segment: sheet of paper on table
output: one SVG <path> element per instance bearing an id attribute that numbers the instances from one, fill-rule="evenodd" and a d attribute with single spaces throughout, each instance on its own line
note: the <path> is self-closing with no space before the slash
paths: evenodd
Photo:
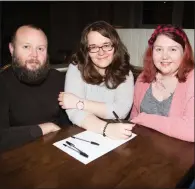
<path id="1" fill-rule="evenodd" d="M 73 136 L 90 141 L 97 142 L 95 143 L 99 143 L 99 146 L 83 141 L 76 139 L 70 137 L 59 141 L 54 143 L 53 145 L 60 149 L 81 162 L 85 164 L 87 164 L 96 159 L 102 156 L 110 151 L 127 142 L 137 136 L 136 134 L 132 133 L 132 136 L 126 140 L 114 140 L 107 137 L 105 137 L 100 134 L 95 133 L 90 131 L 85 131 L 75 135 Z M 85 157 L 81 155 L 77 152 L 63 145 L 64 143 L 65 145 L 67 140 L 68 141 L 72 143 L 80 150 L 84 152 L 88 155 L 88 158 Z"/>

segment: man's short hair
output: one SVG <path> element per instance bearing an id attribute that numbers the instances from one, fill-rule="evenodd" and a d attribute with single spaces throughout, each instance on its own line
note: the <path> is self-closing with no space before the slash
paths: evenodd
<path id="1" fill-rule="evenodd" d="M 19 27 L 17 27 L 17 28 L 13 34 L 11 38 L 11 42 L 14 46 L 16 38 L 16 34 L 19 28 L 24 26 L 34 29 L 42 31 L 45 35 L 45 36 L 47 40 L 47 37 L 44 31 L 39 27 L 35 25 L 31 24 L 27 25 L 22 25 Z"/>

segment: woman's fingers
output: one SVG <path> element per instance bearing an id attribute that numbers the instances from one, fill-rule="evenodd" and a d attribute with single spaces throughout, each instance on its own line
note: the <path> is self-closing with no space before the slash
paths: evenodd
<path id="1" fill-rule="evenodd" d="M 63 102 L 64 92 L 60 92 L 59 96 L 58 97 L 58 101 L 59 101 Z"/>
<path id="2" fill-rule="evenodd" d="M 133 127 L 133 125 L 131 124 L 125 124 L 124 122 L 123 128 L 127 130 L 130 130 L 131 131 Z"/>
<path id="3" fill-rule="evenodd" d="M 64 92 L 60 92 L 59 97 L 63 97 L 65 93 Z"/>
<path id="4" fill-rule="evenodd" d="M 131 136 L 123 134 L 122 137 L 122 139 L 126 140 L 127 139 Z"/>
<path id="5" fill-rule="evenodd" d="M 122 133 L 128 137 L 130 137 L 132 134 L 131 130 L 124 129 L 126 130 L 122 131 L 124 132 Z"/>
<path id="6" fill-rule="evenodd" d="M 67 108 L 63 105 L 64 104 L 60 102 L 59 105 L 60 105 L 62 109 L 66 109 Z"/>
<path id="7" fill-rule="evenodd" d="M 133 125 L 128 123 L 123 123 L 122 125 L 121 134 L 122 134 L 124 139 L 125 139 L 129 138 L 132 134 L 132 131 Z"/>
<path id="8" fill-rule="evenodd" d="M 59 101 L 63 102 L 63 98 L 62 97 L 58 97 L 58 101 Z"/>
<path id="9" fill-rule="evenodd" d="M 63 102 L 59 102 L 59 105 L 63 106 L 64 105 Z"/>

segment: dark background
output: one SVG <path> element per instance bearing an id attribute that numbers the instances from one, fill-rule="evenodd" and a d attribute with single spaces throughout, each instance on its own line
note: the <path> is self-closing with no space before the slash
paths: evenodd
<path id="1" fill-rule="evenodd" d="M 194 29 L 194 12 L 195 2 L 190 1 L 186 2 L 182 1 L 168 1 L 154 2 L 150 1 L 146 2 L 138 1 L 139 2 L 131 1 L 110 1 L 106 2 L 102 1 L 89 2 L 81 1 L 60 1 L 58 2 L 49 1 L 11 2 L 9 1 L 5 2 L 0 2 L 0 20 L 1 30 L 0 37 L 1 41 L 0 50 L 1 67 L 9 63 L 11 59 L 8 46 L 11 36 L 17 27 L 26 24 L 35 24 L 42 28 L 48 37 L 49 41 L 49 52 L 52 65 L 66 62 L 64 59 L 70 55 L 75 49 L 79 41 L 81 32 L 86 25 L 94 21 L 100 20 L 104 20 L 115 26 L 117 28 L 154 28 L 158 24 L 175 24 L 187 29 Z"/>

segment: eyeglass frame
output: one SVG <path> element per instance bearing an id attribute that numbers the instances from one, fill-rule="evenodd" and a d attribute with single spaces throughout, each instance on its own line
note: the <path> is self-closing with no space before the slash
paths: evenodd
<path id="1" fill-rule="evenodd" d="M 105 52 L 112 51 L 114 47 L 114 45 L 113 44 L 109 44 L 111 45 L 111 49 L 110 50 L 106 50 L 106 51 L 102 48 L 107 44 L 100 46 L 102 47 L 96 46 L 98 49 L 98 51 L 94 52 L 90 52 L 90 47 L 86 48 L 88 49 L 88 52 L 92 53 L 96 53 L 100 51 L 100 49 L 103 49 L 101 50 Z"/>

